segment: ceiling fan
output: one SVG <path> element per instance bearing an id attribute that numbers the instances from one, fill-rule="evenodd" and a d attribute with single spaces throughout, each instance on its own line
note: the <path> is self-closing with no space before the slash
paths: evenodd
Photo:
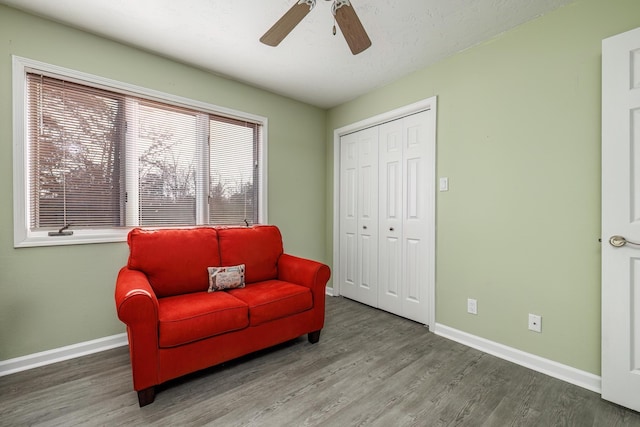
<path id="1" fill-rule="evenodd" d="M 371 42 L 350 1 L 348 0 L 333 0 L 332 11 L 336 21 L 341 30 L 352 53 L 357 55 L 371 46 Z M 315 6 L 317 0 L 299 0 L 296 4 L 287 11 L 260 39 L 261 42 L 270 46 L 277 46 Z M 335 24 L 333 30 L 333 34 L 336 34 Z"/>

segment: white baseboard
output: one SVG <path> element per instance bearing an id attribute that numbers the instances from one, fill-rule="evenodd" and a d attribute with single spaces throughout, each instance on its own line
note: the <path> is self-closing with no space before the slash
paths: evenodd
<path id="1" fill-rule="evenodd" d="M 326 287 L 325 290 L 325 294 L 329 296 L 334 296 L 334 293 L 333 288 Z"/>
<path id="2" fill-rule="evenodd" d="M 597 393 L 601 394 L 601 377 L 575 368 L 498 343 L 483 338 L 440 324 L 436 323 L 433 332 L 438 335 L 452 340 L 500 358 L 581 387 Z"/>
<path id="3" fill-rule="evenodd" d="M 127 334 L 125 333 L 115 335 L 58 348 L 3 361 L 0 361 L 0 377 L 46 365 L 83 356 L 103 351 L 122 346 L 128 345 Z"/>

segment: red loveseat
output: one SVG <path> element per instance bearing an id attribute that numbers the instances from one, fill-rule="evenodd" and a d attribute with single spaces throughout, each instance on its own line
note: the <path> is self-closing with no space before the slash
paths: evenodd
<path id="1" fill-rule="evenodd" d="M 308 334 L 309 343 L 317 343 L 324 323 L 325 287 L 330 275 L 329 266 L 283 253 L 282 238 L 277 226 L 259 225 L 250 227 L 211 227 L 153 230 L 133 229 L 128 236 L 130 253 L 127 265 L 119 271 L 115 289 L 115 302 L 119 319 L 126 324 L 134 386 L 141 407 L 155 400 L 155 386 L 174 378 L 196 371 Z M 245 288 L 209 291 L 209 267 L 233 266 L 245 264 Z"/>

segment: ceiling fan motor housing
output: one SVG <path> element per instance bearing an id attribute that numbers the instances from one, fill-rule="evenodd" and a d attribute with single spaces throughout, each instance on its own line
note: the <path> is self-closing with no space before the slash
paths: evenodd
<path id="1" fill-rule="evenodd" d="M 348 6 L 352 7 L 349 0 L 334 0 L 332 7 L 332 12 L 335 17 L 336 14 L 338 9 L 344 6 Z M 326 0 L 329 1 L 331 0 Z"/>
<path id="2" fill-rule="evenodd" d="M 316 4 L 316 0 L 299 0 L 297 4 L 302 5 L 300 4 L 305 4 L 309 6 L 311 8 L 308 10 L 312 10 L 315 6 Z"/>

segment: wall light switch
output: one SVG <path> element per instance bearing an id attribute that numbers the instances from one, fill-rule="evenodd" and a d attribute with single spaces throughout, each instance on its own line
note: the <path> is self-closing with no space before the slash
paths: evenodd
<path id="1" fill-rule="evenodd" d="M 448 182 L 448 177 L 440 177 L 439 180 L 439 191 L 443 192 L 444 191 L 448 191 L 449 187 Z"/>

